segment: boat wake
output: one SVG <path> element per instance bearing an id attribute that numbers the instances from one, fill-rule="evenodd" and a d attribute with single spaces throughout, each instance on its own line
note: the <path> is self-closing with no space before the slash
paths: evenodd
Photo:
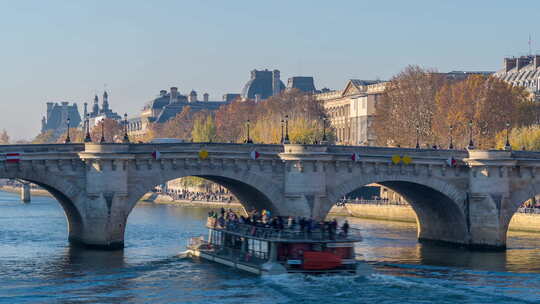
<path id="1" fill-rule="evenodd" d="M 186 251 L 178 253 L 175 257 L 182 259 L 187 258 L 188 256 L 188 252 L 186 249 Z"/>

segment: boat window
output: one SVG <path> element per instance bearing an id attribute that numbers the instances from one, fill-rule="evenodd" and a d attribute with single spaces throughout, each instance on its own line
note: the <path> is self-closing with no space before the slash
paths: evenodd
<path id="1" fill-rule="evenodd" d="M 254 256 L 262 259 L 266 259 L 268 254 L 268 243 L 269 242 L 252 239 L 248 239 L 248 251 Z"/>

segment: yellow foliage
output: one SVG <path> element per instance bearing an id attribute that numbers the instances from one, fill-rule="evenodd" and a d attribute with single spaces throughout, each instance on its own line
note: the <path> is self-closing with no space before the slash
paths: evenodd
<path id="1" fill-rule="evenodd" d="M 512 149 L 517 150 L 521 150 L 523 149 L 533 151 L 540 151 L 540 125 L 533 125 L 535 126 L 530 126 L 515 128 L 511 130 L 509 135 L 509 139 Z M 504 148 L 506 141 L 506 131 L 502 131 L 497 134 L 497 148 L 500 149 Z"/>

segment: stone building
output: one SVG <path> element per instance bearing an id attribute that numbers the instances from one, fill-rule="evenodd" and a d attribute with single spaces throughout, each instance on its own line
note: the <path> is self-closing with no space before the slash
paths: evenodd
<path id="1" fill-rule="evenodd" d="M 540 55 L 530 55 L 528 56 L 523 56 L 516 58 L 505 58 L 503 68 L 495 73 L 494 76 L 515 86 L 521 86 L 526 88 L 531 94 L 531 98 L 537 101 L 540 101 Z"/>
<path id="2" fill-rule="evenodd" d="M 52 139 L 55 141 L 59 136 L 67 131 L 67 119 L 70 118 L 70 127 L 78 126 L 81 122 L 81 119 L 76 102 L 70 105 L 69 102 L 46 102 L 47 108 L 46 116 L 43 117 L 42 120 L 41 132 L 44 133 L 49 131 L 53 131 L 53 135 Z"/>
<path id="3" fill-rule="evenodd" d="M 185 106 L 189 106 L 194 111 L 207 110 L 212 111 L 217 110 L 220 106 L 228 103 L 228 101 L 211 101 L 208 93 L 204 93 L 201 101 L 196 91 L 192 90 L 188 95 L 184 95 L 179 92 L 177 87 L 171 87 L 169 93 L 165 90 L 161 90 L 158 96 L 154 98 L 145 104 L 141 112 L 138 116 L 128 120 L 128 134 L 131 136 L 144 136 L 148 130 L 151 123 L 164 123 L 178 114 L 181 113 Z"/>
<path id="4" fill-rule="evenodd" d="M 287 84 L 287 89 L 297 89 L 303 92 L 309 93 L 313 93 L 317 91 L 316 90 L 313 77 L 307 76 L 296 76 L 289 78 Z"/>
<path id="5" fill-rule="evenodd" d="M 266 69 L 264 70 L 252 70 L 250 79 L 244 86 L 242 90 L 241 95 L 242 99 L 253 99 L 257 101 L 263 100 L 268 98 L 279 94 L 285 89 L 285 85 L 283 83 L 280 79 L 280 71 L 276 70 L 270 71 Z"/>
<path id="6" fill-rule="evenodd" d="M 372 125 L 375 113 L 376 104 L 386 86 L 386 82 L 379 81 L 351 79 L 347 83 L 345 89 L 316 94 L 314 95 L 317 100 L 322 101 L 331 125 L 335 129 L 337 137 L 336 143 L 343 145 L 374 145 L 376 137 L 373 130 Z"/>
<path id="7" fill-rule="evenodd" d="M 97 95 L 95 95 L 91 111 L 88 110 L 88 103 L 84 102 L 84 113 L 83 115 L 89 119 L 89 126 L 96 126 L 101 121 L 105 119 L 111 119 L 119 121 L 123 118 L 111 109 L 109 103 L 109 98 L 108 94 L 105 90 L 102 99 L 102 104 L 100 109 L 99 103 L 99 99 Z M 81 126 L 84 127 L 84 125 Z"/>

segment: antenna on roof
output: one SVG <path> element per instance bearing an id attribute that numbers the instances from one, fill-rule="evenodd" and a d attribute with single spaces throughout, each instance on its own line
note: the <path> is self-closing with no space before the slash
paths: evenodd
<path id="1" fill-rule="evenodd" d="M 529 32 L 529 38 L 528 42 L 529 50 L 529 55 L 532 56 L 532 44 L 531 35 Z"/>

